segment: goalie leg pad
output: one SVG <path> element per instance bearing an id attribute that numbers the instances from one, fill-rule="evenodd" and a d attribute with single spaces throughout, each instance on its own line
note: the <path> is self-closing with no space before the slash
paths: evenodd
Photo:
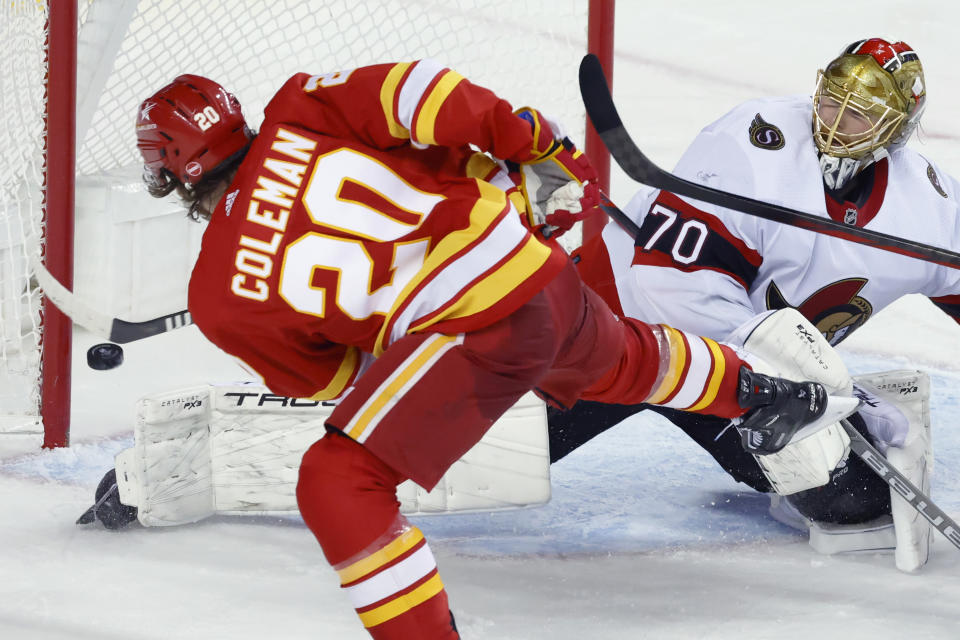
<path id="1" fill-rule="evenodd" d="M 795 309 L 788 308 L 758 315 L 737 329 L 727 338 L 728 342 L 742 346 L 748 353 L 746 359 L 756 370 L 796 381 L 811 380 L 823 384 L 831 395 L 850 396 L 852 384 L 846 365 L 815 327 Z M 792 442 L 777 453 L 754 457 L 777 493 L 788 495 L 829 483 L 831 472 L 849 455 L 849 438 L 838 423 L 827 427 L 805 438 Z"/>
<path id="2" fill-rule="evenodd" d="M 890 497 L 888 485 L 862 460 L 856 456 L 850 456 L 829 473 L 829 480 L 825 485 L 790 495 L 788 500 L 806 517 L 817 522 L 843 525 L 864 523 L 890 514 Z M 863 421 L 857 414 L 848 419 L 862 433 L 867 433 Z"/>
<path id="3" fill-rule="evenodd" d="M 929 495 L 930 481 L 934 458 L 932 448 L 929 399 L 930 387 L 929 377 L 925 373 L 914 370 L 899 370 L 857 377 L 857 382 L 898 407 L 911 424 L 902 447 L 889 446 L 886 452 L 886 459 L 924 493 Z M 890 488 L 892 516 L 896 535 L 895 559 L 897 568 L 906 572 L 918 571 L 928 560 L 933 529 L 929 522 L 894 490 Z"/>
<path id="4" fill-rule="evenodd" d="M 116 456 L 118 490 L 122 504 L 138 507 L 137 519 L 145 526 L 169 526 L 198 521 L 216 513 L 225 514 L 295 511 L 297 474 L 304 452 L 325 433 L 324 421 L 333 408 L 322 403 L 274 395 L 260 385 L 204 385 L 146 397 L 139 402 L 134 446 Z M 431 493 L 407 480 L 397 490 L 403 514 L 419 514 L 506 509 L 544 504 L 551 498 L 545 404 L 532 393 L 525 395 L 488 430 L 483 439 L 452 466 Z"/>
<path id="5" fill-rule="evenodd" d="M 859 466 L 844 483 L 858 489 L 861 482 L 871 482 L 872 489 L 861 493 L 868 500 L 854 509 L 861 512 L 859 523 L 850 518 L 840 519 L 835 515 L 849 513 L 850 504 L 831 505 L 819 488 L 778 500 L 800 503 L 801 509 L 790 503 L 784 510 L 782 503 L 771 505 L 771 514 L 783 523 L 792 515 L 791 524 L 809 527 L 811 546 L 819 552 L 827 554 L 855 551 L 894 549 L 896 565 L 902 571 L 915 572 L 928 561 L 933 527 L 918 512 L 876 476 L 859 458 L 850 457 L 847 467 Z M 872 374 L 855 378 L 856 385 L 866 387 L 898 407 L 911 424 L 903 447 L 890 446 L 887 450 L 887 459 L 924 493 L 929 493 L 933 456 L 930 437 L 929 378 L 922 371 L 904 370 Z M 857 415 L 850 420 L 863 434 L 867 430 Z M 834 496 L 844 497 L 842 490 Z M 885 509 L 878 508 L 885 503 Z"/>
<path id="6" fill-rule="evenodd" d="M 852 392 L 852 382 L 847 369 L 839 355 L 814 326 L 794 308 L 785 308 L 756 316 L 730 334 L 724 341 L 742 347 L 748 352 L 747 361 L 758 371 L 796 381 L 810 380 L 824 384 L 829 395 L 850 396 Z M 756 366 L 750 355 L 760 359 Z"/>
<path id="7" fill-rule="evenodd" d="M 260 385 L 205 385 L 146 397 L 139 401 L 134 446 L 116 456 L 118 486 L 122 503 L 138 507 L 138 520 L 145 526 L 168 526 L 198 521 L 216 513 L 287 511 L 296 509 L 294 490 L 302 453 L 325 433 L 324 421 L 331 408 L 320 403 L 274 395 Z"/>

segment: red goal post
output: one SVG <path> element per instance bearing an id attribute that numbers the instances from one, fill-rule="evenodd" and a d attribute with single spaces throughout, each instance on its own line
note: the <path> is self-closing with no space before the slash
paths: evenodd
<path id="1" fill-rule="evenodd" d="M 67 446 L 70 432 L 72 324 L 52 305 L 41 306 L 41 294 L 27 268 L 27 251 L 42 251 L 47 269 L 81 296 L 90 262 L 89 246 L 74 246 L 75 209 L 91 196 L 90 181 L 117 180 L 125 190 L 139 189 L 137 154 L 132 133 L 135 110 L 142 98 L 180 73 L 196 73 L 214 78 L 238 96 L 252 125 L 258 126 L 264 104 L 288 76 L 301 70 L 313 73 L 374 63 L 432 57 L 508 98 L 516 106 L 533 105 L 565 123 L 572 138 L 603 166 L 607 152 L 595 141 L 585 141 L 586 120 L 576 83 L 580 57 L 589 50 L 612 62 L 613 0 L 364 0 L 203 0 L 8 0 L 0 5 L 0 53 L 6 62 L 0 82 L 0 302 L 0 434 L 42 432 L 45 447 Z"/>

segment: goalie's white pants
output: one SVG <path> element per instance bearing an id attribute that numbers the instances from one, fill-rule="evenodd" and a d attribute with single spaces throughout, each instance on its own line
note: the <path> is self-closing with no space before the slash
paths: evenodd
<path id="1" fill-rule="evenodd" d="M 274 395 L 260 385 L 236 384 L 232 385 L 204 385 L 145 397 L 139 402 L 133 447 L 116 455 L 117 479 L 121 502 L 138 508 L 138 519 L 144 526 L 168 526 L 198 521 L 214 514 L 261 513 L 297 510 L 295 492 L 301 458 L 309 446 L 325 434 L 324 421 L 333 409 L 332 405 Z M 402 512 L 408 514 L 498 510 L 545 504 L 550 498 L 549 458 L 545 404 L 531 393 L 526 395 L 494 424 L 481 441 L 453 465 L 430 493 L 408 481 L 397 488 Z"/>

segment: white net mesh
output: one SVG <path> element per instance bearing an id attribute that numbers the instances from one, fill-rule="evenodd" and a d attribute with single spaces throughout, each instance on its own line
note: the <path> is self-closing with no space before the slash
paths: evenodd
<path id="1" fill-rule="evenodd" d="M 20 2 L 4 2 L 0 19 L 0 58 L 5 62 L 0 78 L 0 431 L 36 431 L 39 427 L 39 389 L 40 362 L 39 293 L 27 276 L 24 238 L 28 232 L 39 229 L 42 174 L 44 111 L 45 10 L 42 4 L 25 0 Z"/>
<path id="2" fill-rule="evenodd" d="M 432 57 L 520 106 L 530 103 L 563 123 L 576 143 L 583 144 L 584 114 L 577 87 L 576 68 L 586 48 L 587 0 L 308 0 L 88 0 L 80 4 L 77 95 L 77 175 L 113 175 L 120 168 L 139 164 L 133 129 L 136 108 L 143 99 L 181 73 L 194 73 L 212 77 L 238 96 L 252 127 L 257 128 L 266 102 L 289 76 L 300 71 L 319 73 L 377 63 Z M 0 414 L 35 415 L 37 399 L 37 295 L 24 274 L 23 226 L 38 225 L 43 135 L 45 5 L 41 0 L 4 1 L 0 10 L 0 51 L 5 63 L 0 90 L 0 314 L 2 322 Z M 26 386 L 8 395 L 12 376 L 28 381 Z M 83 260 L 82 247 L 78 247 L 77 261 Z"/>
<path id="3" fill-rule="evenodd" d="M 81 144 L 78 156 L 79 172 L 87 173 L 138 160 L 130 122 L 137 106 L 145 97 L 183 72 L 210 76 L 238 96 L 254 128 L 267 101 L 287 77 L 299 71 L 318 73 L 376 63 L 433 57 L 477 82 L 493 89 L 519 106 L 530 102 L 566 123 L 575 141 L 583 141 L 583 113 L 576 82 L 576 69 L 586 48 L 586 1 L 537 0 L 498 2 L 488 0 L 426 1 L 355 0 L 312 2 L 294 0 L 174 2 L 154 0 L 138 2 L 127 35 L 118 46 L 113 73 L 98 82 L 78 82 L 87 111 L 78 115 Z M 102 43 L 104 30 L 93 28 L 101 13 L 91 10 L 81 32 L 81 54 L 89 39 Z M 99 96 L 97 108 L 91 114 L 88 95 Z M 104 12 L 112 23 L 115 10 Z"/>

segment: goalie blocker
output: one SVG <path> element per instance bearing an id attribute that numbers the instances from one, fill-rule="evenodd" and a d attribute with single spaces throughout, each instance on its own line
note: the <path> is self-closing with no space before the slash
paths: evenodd
<path id="1" fill-rule="evenodd" d="M 99 520 L 109 528 L 119 528 L 136 519 L 145 526 L 169 526 L 195 522 L 216 514 L 249 514 L 297 511 L 295 491 L 301 458 L 306 450 L 325 433 L 324 423 L 334 405 L 271 394 L 265 387 L 256 384 L 204 385 L 145 397 L 139 402 L 133 447 L 116 455 L 116 484 L 104 480 L 97 489 L 96 503 L 77 522 L 83 524 Z M 531 393 L 526 395 L 492 426 L 482 439 L 449 469 L 430 493 L 409 481 L 398 486 L 398 497 L 404 514 L 427 514 L 511 509 L 543 504 L 550 499 L 549 460 L 545 404 Z"/>

